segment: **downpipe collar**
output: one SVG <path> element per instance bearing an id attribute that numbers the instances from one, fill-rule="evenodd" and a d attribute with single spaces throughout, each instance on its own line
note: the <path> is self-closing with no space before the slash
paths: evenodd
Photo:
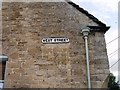
<path id="1" fill-rule="evenodd" d="M 88 27 L 84 27 L 86 28 L 83 28 L 81 33 L 83 33 L 83 35 L 85 38 L 88 37 L 89 31 L 90 33 L 90 28 Z"/>

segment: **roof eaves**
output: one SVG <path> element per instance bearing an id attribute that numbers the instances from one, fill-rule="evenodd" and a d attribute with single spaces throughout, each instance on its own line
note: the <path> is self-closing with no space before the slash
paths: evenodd
<path id="1" fill-rule="evenodd" d="M 80 6 L 76 4 L 71 1 L 70 2 L 66 2 L 71 5 L 78 10 L 87 16 L 99 25 L 99 26 L 106 27 L 106 24 L 105 24 L 100 21 L 95 17 L 91 14 L 89 13 L 87 13 L 89 12 L 83 9 L 84 8 L 78 7 Z"/>
<path id="2" fill-rule="evenodd" d="M 103 27 L 101 26 L 86 26 L 90 28 L 90 30 L 94 32 L 95 31 L 107 33 L 105 32 L 108 31 L 110 27 L 110 26 Z"/>

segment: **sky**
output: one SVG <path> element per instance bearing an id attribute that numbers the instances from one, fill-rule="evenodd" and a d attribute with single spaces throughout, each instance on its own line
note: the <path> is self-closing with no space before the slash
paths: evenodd
<path id="1" fill-rule="evenodd" d="M 111 67 L 118 59 L 118 51 L 116 51 L 118 48 L 118 39 L 113 41 L 113 42 L 109 43 L 109 42 L 116 38 L 120 35 L 118 31 L 118 3 L 120 0 L 70 0 L 72 1 L 79 5 L 79 6 L 83 8 L 93 15 L 108 26 L 110 26 L 110 27 L 109 31 L 106 32 L 105 37 L 107 46 L 105 47 L 107 47 L 107 51 L 109 59 L 110 70 L 117 78 L 118 81 L 118 65 L 116 64 L 112 67 Z M 108 42 L 109 44 L 107 44 Z M 115 51 L 117 52 L 114 52 Z M 111 54 L 112 53 L 114 54 Z"/>

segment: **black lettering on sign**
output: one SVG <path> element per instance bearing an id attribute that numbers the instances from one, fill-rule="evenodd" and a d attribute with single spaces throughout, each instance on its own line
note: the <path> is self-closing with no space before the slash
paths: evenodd
<path id="1" fill-rule="evenodd" d="M 52 44 L 65 43 L 69 43 L 69 39 L 67 38 L 63 38 L 65 37 L 61 38 L 63 37 L 58 38 L 53 37 L 49 38 L 43 38 L 42 41 L 43 44 Z"/>

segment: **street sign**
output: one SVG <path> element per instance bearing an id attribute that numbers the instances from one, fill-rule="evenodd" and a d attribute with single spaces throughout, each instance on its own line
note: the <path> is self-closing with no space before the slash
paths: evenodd
<path id="1" fill-rule="evenodd" d="M 65 43 L 69 43 L 69 39 L 64 37 L 51 37 L 47 38 L 43 38 L 42 40 L 42 43 L 47 44 L 52 44 Z"/>

